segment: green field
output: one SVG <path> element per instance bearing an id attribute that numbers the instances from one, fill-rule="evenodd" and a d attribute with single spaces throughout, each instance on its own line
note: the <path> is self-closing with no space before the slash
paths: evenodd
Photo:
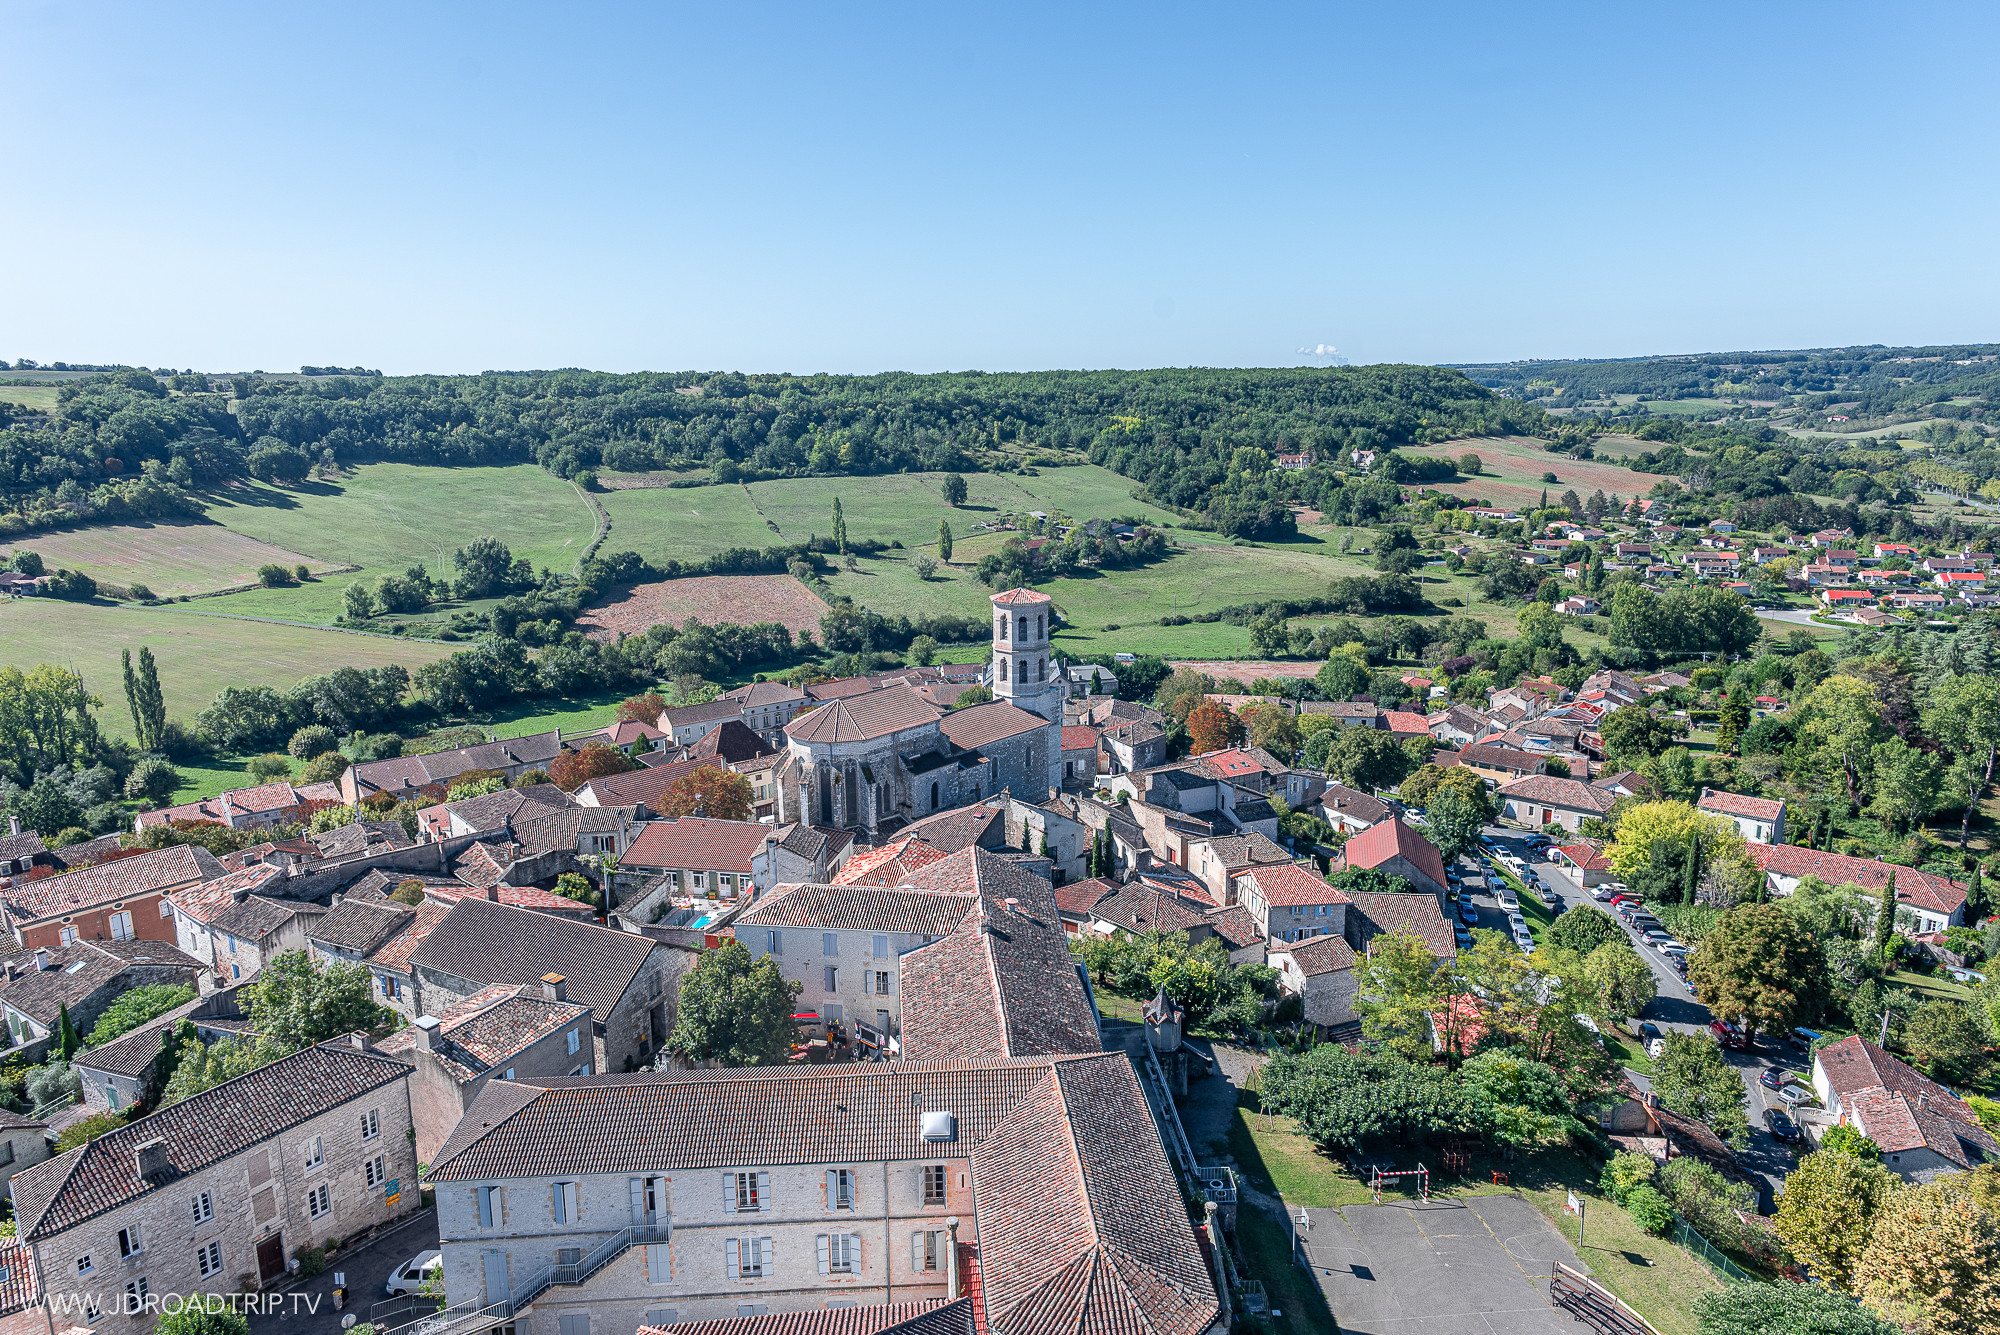
<path id="1" fill-rule="evenodd" d="M 0 556 L 22 548 L 38 553 L 48 567 L 84 570 L 103 582 L 119 585 L 142 584 L 160 597 L 174 597 L 239 586 L 256 581 L 258 568 L 273 563 L 290 570 L 303 563 L 317 576 L 343 564 L 327 558 L 311 558 L 210 522 L 159 521 L 133 525 L 108 525 L 37 534 L 8 545 L 0 543 Z"/>
<path id="2" fill-rule="evenodd" d="M 43 385 L 25 386 L 0 386 L 0 400 L 43 411 L 52 411 L 57 405 L 58 386 Z"/>
<path id="3" fill-rule="evenodd" d="M 298 587 L 227 595 L 205 602 L 206 609 L 330 624 L 342 615 L 341 597 L 347 583 L 423 562 L 435 576 L 449 577 L 451 551 L 475 538 L 489 534 L 505 541 L 515 556 L 568 573 L 596 530 L 594 515 L 572 485 L 533 465 L 453 469 L 377 462 L 359 466 L 337 483 L 312 482 L 293 489 L 254 483 L 231 487 L 208 496 L 210 518 L 243 535 L 317 559 L 362 567 L 361 573 Z"/>
<path id="4" fill-rule="evenodd" d="M 284 690 L 303 677 L 344 665 L 366 667 L 400 663 L 412 669 L 450 653 L 451 646 L 256 621 L 192 610 L 223 601 L 155 608 L 78 604 L 43 598 L 0 601 L 0 662 L 27 668 L 46 661 L 80 671 L 90 689 L 106 701 L 98 720 L 107 733 L 130 736 L 130 717 L 123 698 L 120 650 L 150 646 L 156 657 L 169 714 L 189 720 L 227 685 L 268 685 Z"/>

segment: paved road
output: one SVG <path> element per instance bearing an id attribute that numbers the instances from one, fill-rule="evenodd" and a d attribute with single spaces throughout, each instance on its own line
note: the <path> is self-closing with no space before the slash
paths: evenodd
<path id="1" fill-rule="evenodd" d="M 1812 612 L 1808 610 L 1761 610 L 1754 614 L 1760 618 L 1807 626 L 1812 625 Z"/>
<path id="2" fill-rule="evenodd" d="M 251 1335 L 339 1335 L 342 1318 L 353 1313 L 357 1322 L 368 1322 L 372 1304 L 385 1299 L 387 1279 L 398 1266 L 420 1252 L 438 1247 L 439 1233 L 435 1209 L 420 1214 L 401 1228 L 351 1252 L 340 1254 L 323 1273 L 284 1294 L 280 1312 L 250 1317 Z M 345 1274 L 349 1296 L 345 1310 L 335 1312 L 332 1299 L 335 1272 Z"/>

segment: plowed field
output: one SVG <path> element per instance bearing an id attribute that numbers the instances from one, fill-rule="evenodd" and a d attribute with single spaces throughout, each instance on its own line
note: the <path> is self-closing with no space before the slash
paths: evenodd
<path id="1" fill-rule="evenodd" d="M 621 633 L 636 634 L 658 623 L 679 626 L 691 616 L 707 624 L 777 622 L 797 633 L 808 629 L 817 633 L 827 604 L 788 575 L 692 577 L 633 586 L 590 609 L 578 621 L 579 628 L 596 638 L 610 639 Z"/>

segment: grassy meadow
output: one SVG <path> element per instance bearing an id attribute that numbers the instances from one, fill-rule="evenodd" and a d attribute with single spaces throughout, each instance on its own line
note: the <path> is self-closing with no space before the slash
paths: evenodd
<path id="1" fill-rule="evenodd" d="M 10 544 L 0 544 L 0 559 L 21 548 L 38 553 L 49 568 L 79 569 L 114 585 L 143 584 L 160 597 L 192 595 L 254 582 L 259 567 L 274 563 L 290 569 L 304 563 L 316 576 L 344 564 L 336 559 L 310 557 L 245 535 L 223 525 L 207 522 L 154 521 L 135 525 L 114 525 L 36 534 Z"/>

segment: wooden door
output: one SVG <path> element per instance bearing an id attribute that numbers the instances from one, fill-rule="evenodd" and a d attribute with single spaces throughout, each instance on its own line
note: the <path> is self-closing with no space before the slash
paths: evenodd
<path id="1" fill-rule="evenodd" d="M 258 1245 L 256 1253 L 260 1283 L 268 1282 L 285 1271 L 285 1262 L 282 1232 L 273 1235 Z"/>

